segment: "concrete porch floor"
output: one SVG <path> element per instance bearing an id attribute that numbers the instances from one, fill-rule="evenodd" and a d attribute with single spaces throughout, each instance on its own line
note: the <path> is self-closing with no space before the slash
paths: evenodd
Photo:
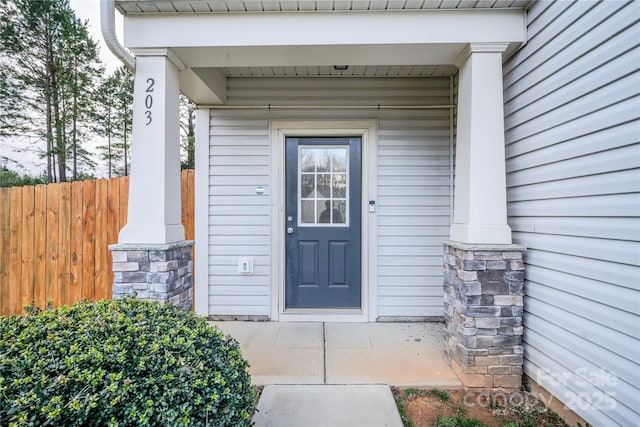
<path id="1" fill-rule="evenodd" d="M 406 323 L 295 323 L 218 321 L 211 323 L 240 342 L 244 358 L 249 359 L 252 378 L 254 385 L 287 384 L 385 384 L 399 386 L 458 388 L 461 384 L 452 369 L 448 367 L 443 358 L 443 324 L 434 322 Z"/>

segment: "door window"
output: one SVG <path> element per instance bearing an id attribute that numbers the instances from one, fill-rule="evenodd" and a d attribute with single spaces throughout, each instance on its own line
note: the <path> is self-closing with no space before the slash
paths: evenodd
<path id="1" fill-rule="evenodd" d="M 348 226 L 348 200 L 349 152 L 348 147 L 323 147 L 317 146 L 299 146 L 298 154 L 299 212 L 298 224 L 302 226 Z"/>

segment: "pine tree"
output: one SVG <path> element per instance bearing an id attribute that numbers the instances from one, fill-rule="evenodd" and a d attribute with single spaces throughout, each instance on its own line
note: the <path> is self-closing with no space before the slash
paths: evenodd
<path id="1" fill-rule="evenodd" d="M 80 158 L 88 159 L 88 153 L 82 149 L 79 142 L 92 104 L 91 88 L 101 72 L 96 45 L 88 35 L 86 24 L 77 19 L 67 0 L 0 0 L 0 76 L 5 83 L 0 85 L 0 111 L 4 114 L 0 126 L 2 134 L 14 136 L 20 135 L 47 146 L 42 152 L 47 161 L 47 175 L 50 181 L 67 181 L 67 158 L 71 154 L 73 178 L 78 176 L 78 162 Z"/>
<path id="2" fill-rule="evenodd" d="M 84 164 L 91 168 L 95 168 L 95 163 L 81 143 L 87 136 L 91 128 L 89 124 L 96 108 L 95 95 L 96 82 L 102 77 L 103 70 L 98 61 L 98 52 L 96 44 L 89 36 L 86 27 L 87 23 L 75 18 L 70 27 L 66 29 L 67 34 L 65 38 L 67 45 L 63 53 L 68 57 L 62 62 L 65 66 L 64 82 L 66 114 L 63 124 L 65 128 L 67 156 L 71 156 L 73 180 L 78 180 L 80 166 Z"/>
<path id="3" fill-rule="evenodd" d="M 133 105 L 133 76 L 129 70 L 124 67 L 120 67 L 104 80 L 98 89 L 98 107 L 95 112 L 94 119 L 94 131 L 106 139 L 106 144 L 98 147 L 101 153 L 101 158 L 107 162 L 109 178 L 115 175 L 129 175 L 129 168 Z"/>

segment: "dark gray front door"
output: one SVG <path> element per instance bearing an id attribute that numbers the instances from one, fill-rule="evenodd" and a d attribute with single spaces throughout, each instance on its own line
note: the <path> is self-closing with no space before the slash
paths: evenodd
<path id="1" fill-rule="evenodd" d="M 287 137 L 286 142 L 286 211 L 285 215 L 286 243 L 286 295 L 285 304 L 287 308 L 360 308 L 361 298 L 361 138 L 311 137 Z"/>

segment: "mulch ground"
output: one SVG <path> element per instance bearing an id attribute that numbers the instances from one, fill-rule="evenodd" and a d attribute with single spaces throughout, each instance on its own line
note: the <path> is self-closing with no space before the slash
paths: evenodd
<path id="1" fill-rule="evenodd" d="M 494 393 L 496 394 L 466 392 L 462 390 L 451 391 L 406 389 L 394 388 L 393 393 L 399 408 L 405 427 L 463 427 L 536 427 L 540 426 L 549 427 L 566 427 L 567 424 L 530 393 L 522 392 Z"/>

